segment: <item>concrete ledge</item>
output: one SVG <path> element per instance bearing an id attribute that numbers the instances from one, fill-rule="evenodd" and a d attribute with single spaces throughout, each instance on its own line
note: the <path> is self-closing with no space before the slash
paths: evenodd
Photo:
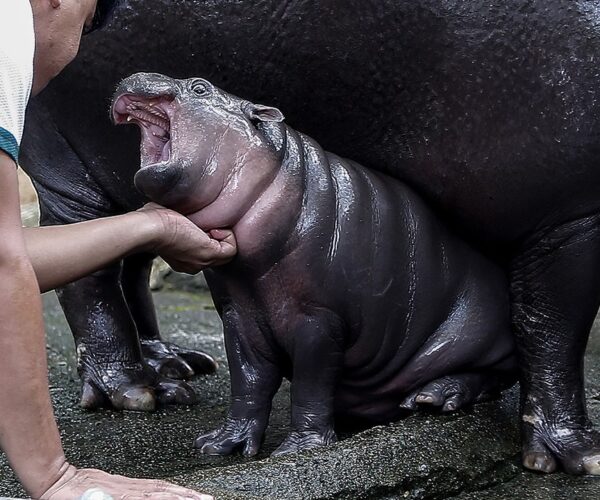
<path id="1" fill-rule="evenodd" d="M 164 478 L 214 494 L 219 499 L 427 499 L 490 500 L 516 498 L 525 500 L 560 499 L 594 500 L 600 498 L 600 481 L 595 478 L 575 478 L 560 474 L 542 476 L 522 472 L 518 461 L 517 390 L 512 388 L 501 400 L 478 405 L 470 411 L 452 415 L 419 414 L 388 426 L 380 426 L 352 435 L 342 435 L 342 440 L 335 445 L 299 455 L 270 459 L 269 455 L 286 436 L 289 419 L 289 383 L 284 385 L 274 401 L 272 417 L 261 455 L 256 459 L 244 459 L 239 456 L 216 459 L 201 456 L 192 449 L 193 438 L 220 425 L 226 411 L 229 398 L 229 381 L 219 319 L 208 295 L 177 292 L 162 292 L 155 295 L 161 328 L 166 338 L 182 345 L 205 350 L 215 356 L 221 365 L 216 376 L 200 377 L 192 382 L 202 400 L 196 406 L 163 409 L 152 414 L 105 411 L 89 413 L 78 408 L 79 384 L 75 368 L 72 337 L 53 294 L 44 296 L 51 391 L 67 456 L 77 466 L 102 468 L 111 472 L 141 477 Z M 597 324 L 585 359 L 590 417 L 600 422 L 600 336 Z M 4 458 L 0 456 L 0 496 L 24 496 Z"/>
<path id="2" fill-rule="evenodd" d="M 513 389 L 502 400 L 481 405 L 468 414 L 449 416 L 418 415 L 388 426 L 379 426 L 350 437 L 332 446 L 299 455 L 265 460 L 227 467 L 210 469 L 174 478 L 176 482 L 205 490 L 223 499 L 248 499 L 253 498 L 288 499 L 429 498 L 445 498 L 467 490 L 475 490 L 510 479 L 518 469 L 514 459 L 518 451 L 518 433 L 516 427 L 517 392 Z"/>

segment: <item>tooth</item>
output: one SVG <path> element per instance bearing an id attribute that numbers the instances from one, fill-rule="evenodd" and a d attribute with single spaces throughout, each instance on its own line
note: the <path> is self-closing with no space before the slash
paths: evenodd
<path id="1" fill-rule="evenodd" d="M 130 114 L 127 118 L 127 122 L 130 122 L 133 118 Z"/>

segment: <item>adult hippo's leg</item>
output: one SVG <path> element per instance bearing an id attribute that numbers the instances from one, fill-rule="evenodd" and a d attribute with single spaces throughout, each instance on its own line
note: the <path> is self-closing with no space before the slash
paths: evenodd
<path id="1" fill-rule="evenodd" d="M 77 349 L 78 372 L 82 380 L 82 391 L 81 404 L 84 408 L 91 409 L 108 406 L 118 409 L 145 411 L 153 410 L 158 402 L 165 404 L 173 403 L 188 404 L 195 402 L 193 390 L 184 382 L 170 380 L 158 375 L 143 359 L 137 335 L 137 331 L 122 293 L 119 280 L 121 264 L 119 263 L 56 291 L 74 336 Z"/>
<path id="2" fill-rule="evenodd" d="M 569 473 L 600 474 L 600 440 L 587 417 L 584 393 L 583 357 L 589 333 L 600 303 L 600 215 L 594 215 L 540 232 L 512 262 L 511 277 L 512 317 L 521 363 L 523 462 L 526 468 L 550 473 L 560 465 Z"/>
<path id="3" fill-rule="evenodd" d="M 121 278 L 123 263 L 118 262 L 111 266 L 57 290 L 58 297 L 74 337 L 77 354 L 77 368 L 82 381 L 81 406 L 88 409 L 107 407 L 123 410 L 153 411 L 157 404 L 193 404 L 196 400 L 193 390 L 187 383 L 169 379 L 155 372 L 143 358 L 138 337 L 137 329 L 122 291 Z M 42 186 L 37 186 L 40 195 L 41 223 L 47 225 L 76 221 L 70 217 L 60 218 L 56 203 L 49 211 L 46 201 L 50 196 Z"/>
<path id="4" fill-rule="evenodd" d="M 151 410 L 157 403 L 191 403 L 195 399 L 191 387 L 184 382 L 170 380 L 156 373 L 143 359 L 136 327 L 122 291 L 121 282 L 122 262 L 109 267 L 56 291 L 74 336 L 78 355 L 78 369 L 83 382 L 82 405 L 88 409 L 107 405 L 120 409 Z M 51 117 L 40 103 L 33 101 L 28 108 L 27 132 L 24 136 L 21 163 L 33 181 L 39 196 L 42 225 L 73 223 L 122 213 L 123 208 L 114 203 L 90 173 L 76 152 L 58 131 Z"/>
<path id="5" fill-rule="evenodd" d="M 213 358 L 202 352 L 184 348 L 162 340 L 160 333 L 151 292 L 148 284 L 154 256 L 145 254 L 129 256 L 124 261 L 121 279 L 121 284 L 128 307 L 137 328 L 144 359 L 156 372 L 168 377 L 176 379 L 186 379 L 198 374 L 208 374 L 215 372 L 217 365 Z"/>

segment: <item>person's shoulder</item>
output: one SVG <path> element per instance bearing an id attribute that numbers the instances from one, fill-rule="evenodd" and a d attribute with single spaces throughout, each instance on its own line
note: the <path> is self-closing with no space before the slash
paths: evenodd
<path id="1" fill-rule="evenodd" d="M 24 127 L 25 111 L 30 94 L 33 78 L 33 61 L 35 45 L 35 38 L 33 26 L 33 16 L 29 0 L 0 0 L 0 149 L 9 155 L 16 163 L 18 159 L 19 147 Z"/>
<path id="2" fill-rule="evenodd" d="M 29 0 L 0 0 L 0 64 L 4 66 L 9 64 L 14 65 L 24 65 L 32 71 L 33 57 L 35 45 L 35 39 L 32 10 Z M 0 67 L 0 72 L 4 69 Z"/>

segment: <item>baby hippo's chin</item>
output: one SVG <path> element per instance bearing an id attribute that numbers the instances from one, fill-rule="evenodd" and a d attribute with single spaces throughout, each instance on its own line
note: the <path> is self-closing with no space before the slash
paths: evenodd
<path id="1" fill-rule="evenodd" d="M 143 166 L 136 174 L 134 178 L 134 182 L 137 189 L 148 198 L 153 201 L 162 205 L 169 206 L 179 204 L 181 198 L 182 186 L 183 169 L 180 165 L 169 162 L 162 162 Z"/>
<path id="2" fill-rule="evenodd" d="M 225 210 L 215 209 L 210 206 L 191 212 L 183 212 L 196 226 L 205 231 L 209 231 L 215 229 L 233 229 L 235 233 L 235 228 L 238 224 L 238 222 L 232 214 Z"/>

